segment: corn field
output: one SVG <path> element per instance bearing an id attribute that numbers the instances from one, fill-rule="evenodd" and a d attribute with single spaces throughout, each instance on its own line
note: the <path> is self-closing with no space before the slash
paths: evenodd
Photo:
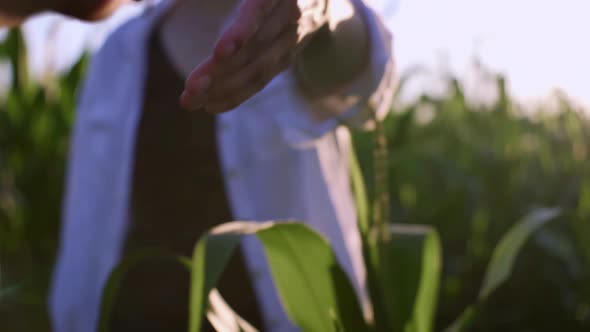
<path id="1" fill-rule="evenodd" d="M 426 226 L 440 238 L 440 277 L 433 281 L 430 302 L 420 307 L 413 296 L 404 297 L 399 290 L 421 287 L 407 282 L 402 266 L 410 270 L 425 259 L 419 255 L 395 252 L 392 257 L 403 263 L 386 267 L 391 270 L 392 298 L 383 298 L 383 318 L 395 310 L 396 318 L 370 330 L 417 331 L 585 331 L 590 329 L 590 119 L 564 97 L 556 109 L 540 109 L 526 113 L 511 97 L 502 74 L 492 79 L 499 95 L 493 103 L 482 105 L 471 102 L 465 95 L 460 80 L 448 77 L 448 94 L 436 97 L 424 95 L 412 104 L 397 105 L 381 124 L 377 133 L 353 132 L 354 142 L 360 172 L 356 182 L 363 185 L 368 220 L 374 218 L 379 210 L 397 230 L 414 225 Z M 76 91 L 83 77 L 87 61 L 85 56 L 67 72 L 43 84 L 30 80 L 26 60 L 26 47 L 19 32 L 13 30 L 0 45 L 0 59 L 11 67 L 11 80 L 6 97 L 0 101 L 0 331 L 49 331 L 46 296 L 58 240 L 61 200 L 69 135 L 73 124 Z M 495 263 L 511 266 L 508 279 L 487 290 Z M 538 228 L 527 230 L 526 242 L 518 237 L 519 227 L 528 223 Z M 333 330 L 354 331 L 352 323 L 342 319 Z M 303 238 L 314 237 L 295 225 L 286 225 Z M 426 317 L 415 308 L 428 308 L 432 315 Z M 539 214 L 549 208 L 560 213 Z M 374 278 L 384 279 L 377 268 Z M 415 270 L 422 274 L 428 272 L 418 266 Z M 296 290 L 285 289 L 286 296 Z M 509 264 L 505 255 L 515 259 Z M 277 236 L 267 232 L 260 236 Z M 402 84 L 411 77 L 402 78 Z"/>

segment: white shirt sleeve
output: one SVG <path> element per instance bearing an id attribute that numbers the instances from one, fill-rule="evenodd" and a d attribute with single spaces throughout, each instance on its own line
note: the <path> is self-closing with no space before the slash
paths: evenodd
<path id="1" fill-rule="evenodd" d="M 297 91 L 297 86 L 291 86 L 292 94 L 288 97 L 283 94 L 280 107 L 274 107 L 273 115 L 289 136 L 296 137 L 296 141 L 315 139 L 342 124 L 365 129 L 373 128 L 374 120 L 383 118 L 391 108 L 397 82 L 394 63 L 391 32 L 385 26 L 380 16 L 360 0 L 352 0 L 360 15 L 364 15 L 366 20 L 370 36 L 370 61 L 365 70 L 352 82 L 344 89 L 333 95 L 326 96 L 319 100 L 310 101 Z M 319 112 L 338 115 L 321 121 L 314 117 L 313 107 L 323 107 L 325 112 Z M 272 98 L 276 103 L 278 98 Z M 294 79 L 290 83 L 295 85 Z"/>

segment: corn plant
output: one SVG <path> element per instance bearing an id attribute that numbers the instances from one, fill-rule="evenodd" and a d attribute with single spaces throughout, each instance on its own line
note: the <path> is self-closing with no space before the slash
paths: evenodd
<path id="1" fill-rule="evenodd" d="M 298 222 L 242 223 L 221 226 L 203 237 L 196 247 L 194 257 L 186 258 L 148 251 L 126 259 L 114 272 L 104 292 L 101 328 L 106 329 L 111 305 L 116 297 L 118 282 L 137 263 L 153 259 L 174 259 L 192 272 L 190 330 L 196 331 L 205 317 L 215 326 L 252 331 L 252 327 L 228 307 L 213 286 L 240 236 L 257 236 L 263 244 L 287 315 L 304 330 L 369 331 L 505 331 L 587 331 L 590 327 L 590 181 L 588 158 L 590 147 L 590 120 L 564 98 L 553 111 L 542 106 L 533 114 L 523 114 L 508 93 L 503 76 L 494 76 L 499 98 L 489 106 L 470 103 L 456 78 L 449 78 L 449 94 L 436 97 L 425 95 L 414 103 L 396 107 L 373 133 L 353 133 L 357 156 L 353 160 L 353 182 L 369 280 L 368 285 L 374 317 L 363 317 L 356 299 L 326 240 Z M 0 59 L 11 66 L 11 81 L 6 98 L 0 104 L 0 331 L 48 331 L 45 296 L 57 240 L 67 142 L 72 121 L 76 88 L 83 76 L 86 57 L 70 70 L 42 84 L 29 79 L 25 46 L 18 31 L 12 31 L 0 45 Z M 285 244 L 295 241 L 298 248 L 306 247 L 305 257 Z M 296 279 L 315 281 L 308 285 L 291 282 Z M 556 206 L 560 209 L 545 209 L 541 206 Z M 302 262 L 296 267 L 286 262 Z"/>
<path id="2" fill-rule="evenodd" d="M 493 102 L 482 104 L 467 98 L 459 81 L 452 77 L 448 78 L 448 93 L 442 96 L 425 95 L 414 103 L 399 106 L 384 120 L 383 127 L 390 146 L 389 163 L 391 218 L 393 222 L 431 225 L 439 232 L 443 247 L 443 274 L 435 330 L 441 330 L 452 322 L 477 296 L 495 245 L 520 217 L 541 206 L 560 206 L 564 212 L 563 222 L 555 223 L 543 228 L 526 247 L 510 280 L 482 304 L 484 313 L 477 319 L 475 329 L 479 331 L 553 331 L 557 330 L 586 331 L 590 326 L 590 267 L 587 263 L 587 245 L 590 241 L 590 232 L 580 231 L 590 226 L 588 214 L 577 212 L 586 210 L 589 178 L 590 124 L 587 111 L 568 101 L 564 94 L 557 94 L 553 106 L 543 105 L 533 111 L 527 111 L 512 99 L 506 87 L 506 77 L 494 73 L 487 78 L 486 86 L 495 89 L 498 96 Z M 375 143 L 371 135 L 356 132 L 354 138 L 363 174 L 369 179 L 373 179 L 374 167 L 371 152 Z M 371 181 L 367 181 L 369 195 L 375 190 Z"/>
<path id="3" fill-rule="evenodd" d="M 374 136 L 373 162 L 374 168 L 373 201 L 370 205 L 362 173 L 354 152 L 352 156 L 352 183 L 356 201 L 366 267 L 368 274 L 367 285 L 370 295 L 373 313 L 369 318 L 364 316 L 351 284 L 336 259 L 330 245 L 323 237 L 301 223 L 293 222 L 237 222 L 221 225 L 202 237 L 196 245 L 192 258 L 167 256 L 186 266 L 191 274 L 190 315 L 189 332 L 199 332 L 205 315 L 213 325 L 223 320 L 215 315 L 221 311 L 213 305 L 208 307 L 207 301 L 216 284 L 224 268 L 243 237 L 249 235 L 255 235 L 262 245 L 280 298 L 287 315 L 302 331 L 381 331 L 434 332 L 442 263 L 441 243 L 435 228 L 426 226 L 391 224 L 388 179 L 388 154 L 386 136 L 378 120 Z M 536 230 L 561 215 L 560 209 L 536 209 L 512 227 L 496 248 L 476 302 L 468 307 L 464 311 L 446 331 L 451 332 L 467 331 L 480 308 L 480 304 L 509 278 L 519 251 Z M 147 255 L 122 264 L 108 281 L 101 310 L 102 314 L 100 332 L 106 332 L 119 285 L 126 271 L 134 265 L 154 256 Z M 240 330 L 242 319 L 225 304 L 228 313 L 223 316 L 236 321 L 232 324 Z"/>
<path id="4" fill-rule="evenodd" d="M 262 245 L 284 308 L 291 320 L 304 331 L 406 331 L 427 332 L 434 331 L 433 325 L 438 293 L 441 262 L 439 237 L 432 228 L 400 225 L 383 228 L 388 232 L 387 242 L 380 242 L 380 263 L 388 259 L 388 265 L 383 264 L 374 270 L 377 279 L 369 279 L 369 289 L 379 290 L 379 302 L 373 301 L 374 311 L 380 310 L 383 315 L 373 320 L 365 320 L 351 284 L 338 264 L 330 245 L 325 239 L 303 224 L 296 222 L 236 222 L 220 225 L 201 238 L 195 247 L 193 258 L 176 257 L 170 254 L 146 253 L 128 258 L 114 271 L 107 284 L 103 300 L 100 331 L 108 331 L 109 321 L 119 285 L 127 271 L 135 265 L 153 259 L 172 259 L 182 264 L 191 272 L 190 316 L 189 332 L 199 332 L 203 319 L 206 315 L 214 326 L 250 326 L 224 304 L 225 309 L 220 309 L 218 293 L 213 289 L 226 264 L 244 236 L 255 235 Z M 483 301 L 509 277 L 517 255 L 527 239 L 542 226 L 560 215 L 559 209 L 538 209 L 514 226 L 497 247 L 485 278 L 478 302 L 468 308 L 447 331 L 451 332 L 466 331 L 478 309 L 479 303 Z M 388 266 L 389 270 L 383 270 L 381 266 Z M 208 307 L 208 298 L 212 301 Z"/>
<path id="5" fill-rule="evenodd" d="M 84 71 L 86 57 L 82 58 L 71 70 L 44 84 L 31 80 L 27 62 L 26 46 L 19 30 L 12 30 L 0 45 L 0 61 L 9 64 L 11 82 L 7 90 L 7 96 L 0 104 L 0 265 L 0 321 L 12 321 L 6 329 L 13 331 L 42 331 L 47 329 L 48 322 L 45 308 L 46 296 L 57 244 L 65 162 L 74 108 L 75 93 Z"/>

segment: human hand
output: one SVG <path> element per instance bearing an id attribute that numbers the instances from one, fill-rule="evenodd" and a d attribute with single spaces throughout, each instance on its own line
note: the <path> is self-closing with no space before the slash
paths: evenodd
<path id="1" fill-rule="evenodd" d="M 219 113 L 231 110 L 247 100 L 263 89 L 274 77 L 289 67 L 293 61 L 299 45 L 305 32 L 302 28 L 302 11 L 308 8 L 301 8 L 302 0 L 242 0 L 237 14 L 228 28 L 219 39 L 211 55 L 196 68 L 188 77 L 181 98 L 181 105 L 188 110 L 204 110 L 211 113 Z M 326 1 L 315 1 L 320 4 Z"/>

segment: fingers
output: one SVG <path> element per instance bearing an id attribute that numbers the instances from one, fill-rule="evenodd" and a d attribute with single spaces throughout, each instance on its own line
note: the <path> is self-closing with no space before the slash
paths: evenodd
<path id="1" fill-rule="evenodd" d="M 224 61 L 221 65 L 216 68 L 216 74 L 220 76 L 224 76 L 233 74 L 241 68 L 248 64 L 256 55 L 260 53 L 260 46 L 253 43 L 246 43 L 234 56 Z"/>
<path id="2" fill-rule="evenodd" d="M 216 44 L 213 55 L 192 72 L 187 80 L 184 92 L 181 97 L 181 105 L 188 110 L 202 109 L 214 113 L 224 112 L 233 109 L 260 91 L 277 75 L 284 70 L 292 63 L 299 38 L 298 33 L 298 23 L 301 13 L 296 0 L 243 0 L 237 17 L 234 22 L 224 33 Z"/>
<path id="3" fill-rule="evenodd" d="M 277 39 L 279 35 L 297 23 L 301 14 L 296 1 L 282 1 L 281 3 L 273 7 L 273 9 L 267 16 L 263 24 L 246 44 L 233 56 L 223 61 L 223 65 L 219 69 L 219 74 L 224 75 L 233 73 L 251 61 L 270 45 Z"/>
<path id="4" fill-rule="evenodd" d="M 212 114 L 216 114 L 226 112 L 234 109 L 247 100 L 261 91 L 267 84 L 267 82 L 264 82 L 261 78 L 257 83 L 253 84 L 245 90 L 244 90 L 239 94 L 235 96 L 230 100 L 226 101 L 215 101 L 207 104 L 207 107 L 201 109 Z"/>
<path id="5" fill-rule="evenodd" d="M 211 55 L 199 65 L 188 77 L 185 83 L 185 89 L 180 98 L 181 106 L 186 109 L 195 109 L 199 108 L 207 102 L 207 93 L 213 82 L 213 72 L 215 68 L 216 61 Z"/>
<path id="6" fill-rule="evenodd" d="M 301 11 L 300 11 L 296 1 L 282 1 L 280 5 L 278 5 L 268 17 L 267 19 L 257 32 L 255 38 L 255 42 L 261 44 L 265 44 L 269 43 L 275 39 L 289 26 L 297 23 L 301 15 Z"/>
<path id="7" fill-rule="evenodd" d="M 261 56 L 251 63 L 244 67 L 239 71 L 223 80 L 223 84 L 215 84 L 210 91 L 208 95 L 207 110 L 211 112 L 222 112 L 230 110 L 234 108 L 260 91 L 279 73 L 286 69 L 292 61 L 292 51 L 297 41 L 296 25 L 281 34 L 275 43 Z"/>
<path id="8" fill-rule="evenodd" d="M 210 93 L 211 98 L 216 99 L 224 98 L 224 96 L 233 95 L 249 85 L 258 83 L 262 80 L 266 80 L 267 76 L 272 75 L 273 76 L 285 69 L 280 66 L 284 65 L 282 60 L 289 55 L 296 41 L 296 35 L 292 31 L 296 29 L 295 27 L 290 30 L 285 31 L 277 41 L 263 54 L 251 63 L 244 67 L 239 71 L 230 76 L 225 80 L 223 85 L 216 86 Z"/>
<path id="9" fill-rule="evenodd" d="M 251 38 L 259 28 L 267 14 L 271 12 L 274 7 L 281 0 L 244 0 L 240 9 L 236 20 L 222 36 L 216 45 L 214 52 L 215 56 L 219 59 L 226 59 L 234 54 L 245 44 L 247 40 Z"/>

